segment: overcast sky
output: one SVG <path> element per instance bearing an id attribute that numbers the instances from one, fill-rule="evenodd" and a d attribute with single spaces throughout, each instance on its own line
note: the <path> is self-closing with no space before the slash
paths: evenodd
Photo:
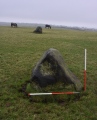
<path id="1" fill-rule="evenodd" d="M 40 23 L 57 25 L 74 26 L 84 27 L 97 28 L 97 0 L 0 0 L 0 21 L 3 22 L 16 22 L 33 23 Z"/>

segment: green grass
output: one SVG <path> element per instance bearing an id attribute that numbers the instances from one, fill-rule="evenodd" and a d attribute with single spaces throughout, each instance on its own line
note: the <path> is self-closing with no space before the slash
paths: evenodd
<path id="1" fill-rule="evenodd" d="M 22 120 L 20 119 L 27 120 L 97 120 L 97 64 L 97 32 L 87 31 L 68 30 L 62 29 L 43 29 L 43 34 L 37 34 L 31 33 L 36 29 L 34 28 L 24 28 L 26 27 L 18 28 L 4 27 L 0 27 L 0 119 L 3 120 Z M 57 99 L 56 101 L 56 95 L 54 100 L 52 96 L 49 101 L 49 96 L 45 96 L 48 100 L 48 102 L 47 103 L 39 101 L 34 102 L 30 102 L 28 98 L 24 96 L 24 94 L 18 91 L 22 84 L 24 83 L 31 78 L 32 70 L 32 69 L 36 64 L 45 51 L 50 48 L 54 48 L 58 50 L 62 55 L 68 67 L 80 80 L 83 84 L 84 59 L 84 50 L 86 47 L 87 51 L 87 89 L 85 93 L 83 93 L 83 94 L 79 100 L 67 99 L 67 98 L 71 96 L 66 96 L 63 100 L 62 96 L 58 96 L 63 101 L 59 103 Z M 42 99 L 44 96 L 39 97 Z"/>

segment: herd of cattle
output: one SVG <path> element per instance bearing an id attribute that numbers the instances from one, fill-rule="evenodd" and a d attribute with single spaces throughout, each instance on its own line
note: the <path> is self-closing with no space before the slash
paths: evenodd
<path id="1" fill-rule="evenodd" d="M 17 24 L 18 23 L 11 23 L 11 27 L 18 27 Z M 45 27 L 46 28 L 47 28 L 51 29 L 51 25 L 46 24 Z"/>

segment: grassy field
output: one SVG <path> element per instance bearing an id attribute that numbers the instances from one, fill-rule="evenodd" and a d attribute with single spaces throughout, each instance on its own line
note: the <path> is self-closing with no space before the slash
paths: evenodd
<path id="1" fill-rule="evenodd" d="M 68 30 L 62 29 L 44 29 L 43 27 L 43 34 L 34 34 L 33 31 L 36 28 L 27 28 L 23 27 L 19 28 L 4 27 L 0 27 L 0 120 L 55 120 L 97 120 L 97 65 L 97 32 L 89 31 Z M 62 55 L 69 69 L 79 78 L 83 85 L 84 58 L 84 50 L 86 47 L 87 51 L 87 89 L 85 93 L 77 100 L 72 100 L 74 99 L 67 100 L 68 96 L 64 95 L 65 97 L 62 102 L 48 100 L 48 102 L 40 102 L 38 101 L 32 102 L 31 103 L 27 97 L 25 97 L 23 93 L 19 92 L 19 87 L 20 89 L 21 85 L 31 78 L 32 70 L 32 69 L 36 64 L 45 51 L 50 48 L 54 48 L 58 50 Z M 48 95 L 47 98 L 49 99 Z M 61 97 L 60 95 L 59 98 Z"/>

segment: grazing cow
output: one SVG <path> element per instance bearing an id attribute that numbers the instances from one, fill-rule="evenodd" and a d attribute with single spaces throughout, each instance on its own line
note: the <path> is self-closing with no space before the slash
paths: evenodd
<path id="1" fill-rule="evenodd" d="M 11 23 L 11 27 L 17 27 L 17 23 Z"/>
<path id="2" fill-rule="evenodd" d="M 46 23 L 45 28 L 50 28 L 51 30 L 51 26 L 47 24 Z"/>

